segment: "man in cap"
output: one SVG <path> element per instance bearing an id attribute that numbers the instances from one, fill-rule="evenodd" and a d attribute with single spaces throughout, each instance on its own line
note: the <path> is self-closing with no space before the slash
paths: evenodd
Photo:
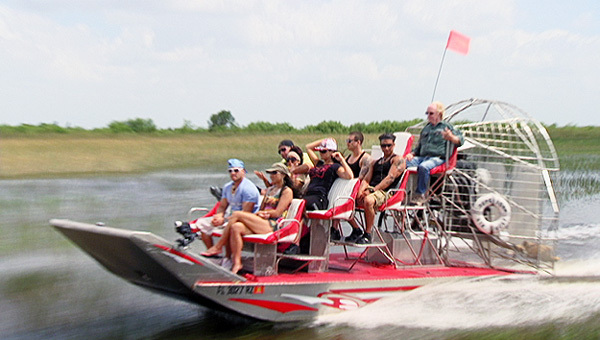
<path id="1" fill-rule="evenodd" d="M 223 226 L 226 219 L 225 214 L 229 206 L 231 211 L 239 211 L 256 212 L 260 208 L 258 203 L 260 194 L 255 184 L 245 177 L 246 173 L 245 167 L 243 161 L 236 159 L 228 159 L 228 170 L 231 181 L 225 184 L 222 191 L 222 196 L 217 210 L 210 220 L 206 219 L 198 219 L 195 226 L 200 230 L 202 239 L 207 248 L 213 247 L 212 233 L 214 228 Z"/>

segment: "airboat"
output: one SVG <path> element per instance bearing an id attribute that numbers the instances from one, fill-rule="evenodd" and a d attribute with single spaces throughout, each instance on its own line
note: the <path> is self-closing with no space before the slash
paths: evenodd
<path id="1" fill-rule="evenodd" d="M 361 220 L 361 210 L 353 204 L 359 181 L 337 179 L 329 194 L 330 204 L 326 210 L 305 212 L 303 200 L 294 200 L 287 217 L 273 234 L 245 236 L 244 275 L 235 274 L 220 266 L 220 259 L 204 257 L 192 242 L 195 236 L 194 219 L 176 228 L 183 237 L 173 242 L 151 233 L 61 219 L 51 219 L 50 224 L 81 248 L 109 271 L 129 282 L 150 290 L 217 310 L 263 320 L 277 322 L 312 320 L 320 315 L 357 309 L 393 294 L 400 294 L 429 284 L 463 280 L 481 279 L 519 274 L 532 275 L 552 275 L 557 258 L 554 253 L 559 209 L 553 185 L 559 166 L 557 154 L 546 129 L 537 121 L 515 106 L 498 101 L 470 99 L 447 106 L 445 119 L 462 131 L 466 142 L 459 149 L 448 147 L 446 164 L 433 171 L 428 203 L 418 206 L 409 204 L 416 177 L 411 169 L 407 169 L 395 193 L 381 209 L 372 245 L 362 245 L 330 240 L 330 227 L 344 227 L 349 219 Z M 303 230 L 309 230 L 310 244 L 308 254 L 287 254 L 278 252 L 278 246 L 285 242 L 298 242 Z M 396 153 L 405 152 L 423 127 L 424 122 L 398 134 Z"/>

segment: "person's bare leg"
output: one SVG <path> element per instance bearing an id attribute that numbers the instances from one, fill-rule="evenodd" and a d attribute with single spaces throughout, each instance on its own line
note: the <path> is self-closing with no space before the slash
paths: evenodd
<path id="1" fill-rule="evenodd" d="M 206 256 L 211 256 L 220 254 L 222 251 L 223 246 L 227 245 L 229 242 L 229 234 L 230 236 L 229 227 L 229 223 L 224 229 L 221 237 L 218 242 L 214 246 L 208 247 L 206 251 L 202 253 L 201 254 L 201 255 Z M 211 238 L 211 244 L 212 242 L 212 237 L 208 236 Z"/>
<path id="2" fill-rule="evenodd" d="M 236 212 L 232 218 L 235 218 L 235 222 L 240 222 L 247 228 L 246 235 L 251 233 L 256 234 L 265 234 L 273 231 L 269 222 L 269 221 L 262 218 L 255 214 L 244 212 Z"/>
<path id="3" fill-rule="evenodd" d="M 243 241 L 242 236 L 246 228 L 243 224 L 238 222 L 231 226 L 230 244 L 231 252 L 231 258 L 233 265 L 231 271 L 236 274 L 243 267 L 241 259 L 241 254 L 243 246 Z"/>
<path id="4" fill-rule="evenodd" d="M 201 238 L 207 249 L 210 249 L 212 246 L 213 248 L 213 241 L 212 236 L 201 232 Z"/>
<path id="5" fill-rule="evenodd" d="M 375 204 L 375 200 L 372 195 L 368 195 L 364 200 L 365 223 L 365 232 L 370 234 L 374 223 L 375 215 L 375 210 L 374 206 Z"/>

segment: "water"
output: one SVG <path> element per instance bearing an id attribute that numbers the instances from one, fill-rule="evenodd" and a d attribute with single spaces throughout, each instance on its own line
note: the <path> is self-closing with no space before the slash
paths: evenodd
<path id="1" fill-rule="evenodd" d="M 480 280 L 429 286 L 376 302 L 358 311 L 323 317 L 311 323 L 275 325 L 222 314 L 152 293 L 127 283 L 109 273 L 48 225 L 49 218 L 65 218 L 141 230 L 149 230 L 168 239 L 177 238 L 172 226 L 174 220 L 185 219 L 187 210 L 193 206 L 211 206 L 214 202 L 207 189 L 211 185 L 225 183 L 226 174 L 202 174 L 194 172 L 166 172 L 131 176 L 81 179 L 0 181 L 0 232 L 0 338 L 15 339 L 143 338 L 160 339 L 260 338 L 285 339 L 381 339 L 398 338 L 421 339 L 516 338 L 599 338 L 600 329 L 596 321 L 600 315 L 600 225 L 600 194 L 595 180 L 600 172 L 565 172 L 557 190 L 562 198 L 558 253 L 560 257 L 554 278 L 516 277 L 493 280 Z"/>

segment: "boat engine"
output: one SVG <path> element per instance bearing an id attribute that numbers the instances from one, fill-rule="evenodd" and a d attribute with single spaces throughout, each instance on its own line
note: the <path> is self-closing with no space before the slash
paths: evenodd
<path id="1" fill-rule="evenodd" d="M 196 233 L 192 231 L 191 227 L 188 222 L 175 221 L 175 231 L 180 234 L 184 237 L 176 240 L 180 247 L 184 247 L 188 245 L 192 242 L 193 242 L 196 236 Z"/>

